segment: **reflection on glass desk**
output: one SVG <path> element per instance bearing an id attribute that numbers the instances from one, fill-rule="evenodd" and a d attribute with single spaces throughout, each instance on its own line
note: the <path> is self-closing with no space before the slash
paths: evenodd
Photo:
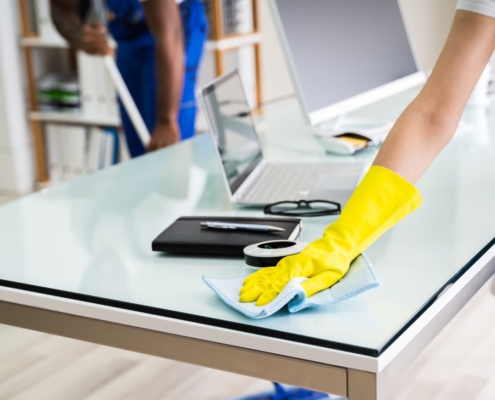
<path id="1" fill-rule="evenodd" d="M 225 305 L 202 281 L 201 276 L 227 277 L 244 275 L 251 271 L 242 260 L 232 258 L 190 257 L 152 253 L 151 241 L 180 215 L 237 215 L 262 216 L 262 210 L 236 208 L 228 201 L 209 135 L 204 135 L 76 181 L 51 188 L 0 207 L 0 277 L 2 285 L 27 285 L 90 296 L 91 301 L 105 301 L 110 304 L 197 322 L 276 337 L 373 356 L 381 353 L 445 286 L 454 280 L 480 251 L 495 238 L 495 143 L 485 139 L 482 146 L 476 144 L 476 123 L 472 130 L 454 139 L 418 184 L 424 198 L 423 207 L 384 235 L 366 251 L 377 272 L 382 286 L 333 307 L 303 311 L 292 316 L 284 310 L 265 320 L 250 320 Z M 269 133 L 263 134 L 263 147 L 268 158 L 297 160 L 320 159 L 342 162 L 371 161 L 376 153 L 368 149 L 355 157 L 327 156 L 314 141 L 295 105 L 291 103 L 268 114 L 263 122 Z M 409 92 L 361 111 L 361 115 L 372 113 L 395 118 L 414 93 Z M 304 220 L 301 240 L 310 241 L 318 238 L 335 216 Z M 495 122 L 491 112 L 486 121 L 492 133 Z"/>

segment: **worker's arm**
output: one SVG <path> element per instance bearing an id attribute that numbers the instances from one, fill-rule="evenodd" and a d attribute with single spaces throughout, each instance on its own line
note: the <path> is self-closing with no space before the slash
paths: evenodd
<path id="1" fill-rule="evenodd" d="M 184 51 L 182 25 L 179 7 L 174 0 L 147 0 L 142 3 L 147 23 L 156 41 L 157 106 L 157 120 L 148 149 L 152 151 L 177 142 L 180 138 L 180 131 L 177 123 L 183 87 L 184 61 Z"/>
<path id="2" fill-rule="evenodd" d="M 285 258 L 274 267 L 262 269 L 245 279 L 240 295 L 240 302 L 254 302 L 260 307 L 272 301 L 293 277 L 307 277 L 302 286 L 306 294 L 310 296 L 332 286 L 346 274 L 352 261 L 386 231 L 420 206 L 422 200 L 419 191 L 412 185 L 428 168 L 435 158 L 450 140 L 455 132 L 465 105 L 495 47 L 495 18 L 458 10 L 448 40 L 429 80 L 419 95 L 404 112 L 395 125 L 371 168 L 345 206 L 339 219 L 326 228 L 321 238 L 309 244 L 300 254 Z"/>
<path id="3" fill-rule="evenodd" d="M 382 147 L 375 161 L 375 165 L 385 167 L 395 172 L 412 183 L 416 182 L 428 168 L 433 161 L 454 135 L 466 103 L 495 48 L 495 19 L 487 16 L 466 11 L 457 11 L 449 37 L 428 81 L 420 93 L 399 118 Z"/>
<path id="4" fill-rule="evenodd" d="M 112 51 L 108 44 L 107 37 L 107 28 L 97 23 L 92 23 L 84 25 L 77 14 L 76 9 L 76 4 L 75 0 L 50 0 L 51 8 L 51 16 L 55 26 L 60 34 L 67 40 L 72 47 L 84 51 L 89 54 L 96 55 L 106 55 L 111 53 Z"/>

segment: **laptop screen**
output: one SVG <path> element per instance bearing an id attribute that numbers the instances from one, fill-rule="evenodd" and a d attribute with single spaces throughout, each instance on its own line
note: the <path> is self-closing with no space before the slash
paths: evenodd
<path id="1" fill-rule="evenodd" d="M 240 77 L 236 70 L 223 76 L 202 90 L 203 101 L 211 132 L 214 138 L 232 194 L 234 194 L 240 186 L 262 159 L 261 146 Z"/>

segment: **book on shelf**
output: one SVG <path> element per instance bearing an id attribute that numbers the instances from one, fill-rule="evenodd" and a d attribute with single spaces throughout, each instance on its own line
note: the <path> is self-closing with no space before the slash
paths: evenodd
<path id="1" fill-rule="evenodd" d="M 119 156 L 121 152 L 119 136 L 117 130 L 109 128 L 92 127 L 88 128 L 84 126 L 52 123 L 47 123 L 45 126 L 48 166 L 50 180 L 54 183 L 66 182 L 83 176 L 91 174 L 115 164 L 119 162 Z"/>
<path id="2" fill-rule="evenodd" d="M 108 129 L 106 128 L 101 130 L 100 144 L 99 157 L 99 169 L 103 169 L 108 167 L 118 162 L 119 151 L 118 136 L 117 131 L 113 129 Z"/>
<path id="3" fill-rule="evenodd" d="M 85 175 L 86 168 L 85 163 L 85 150 L 86 132 L 87 128 L 83 126 L 74 125 L 70 127 L 70 133 L 64 136 L 64 140 L 69 139 L 69 146 L 70 150 L 68 163 L 70 168 L 71 178 L 74 179 L 81 177 Z"/>
<path id="4" fill-rule="evenodd" d="M 79 51 L 77 55 L 79 70 L 79 81 L 81 96 L 81 107 L 82 113 L 89 116 L 108 117 L 118 119 L 119 113 L 117 103 L 116 93 L 112 83 L 112 80 L 106 68 L 102 57 L 98 56 L 92 56 Z"/>
<path id="5" fill-rule="evenodd" d="M 64 181 L 62 174 L 62 162 L 61 158 L 63 151 L 60 147 L 62 143 L 60 138 L 58 138 L 58 125 L 54 124 L 46 124 L 45 129 L 47 156 L 48 170 L 50 178 L 53 183 L 59 183 Z"/>
<path id="6" fill-rule="evenodd" d="M 251 33 L 254 27 L 253 24 L 252 0 L 223 0 L 223 27 L 225 35 L 246 34 Z"/>
<path id="7" fill-rule="evenodd" d="M 52 72 L 44 75 L 37 80 L 37 94 L 39 111 L 49 111 L 75 113 L 80 113 L 80 87 L 76 72 Z"/>
<path id="8" fill-rule="evenodd" d="M 254 23 L 253 4 L 253 0 L 238 0 L 236 4 L 236 34 L 248 34 L 254 32 Z"/>
<path id="9" fill-rule="evenodd" d="M 97 127 L 90 127 L 86 132 L 85 155 L 85 162 L 86 174 L 90 174 L 94 173 L 100 169 L 99 160 L 100 149 L 101 141 L 101 129 Z"/>
<path id="10" fill-rule="evenodd" d="M 253 0 L 218 0 L 222 7 L 222 19 L 221 23 L 223 31 L 223 35 L 227 36 L 239 34 L 248 34 L 253 32 L 254 28 Z M 212 4 L 212 2 L 217 0 L 205 0 L 204 2 L 207 15 L 208 15 L 210 26 L 215 26 L 214 15 Z"/>

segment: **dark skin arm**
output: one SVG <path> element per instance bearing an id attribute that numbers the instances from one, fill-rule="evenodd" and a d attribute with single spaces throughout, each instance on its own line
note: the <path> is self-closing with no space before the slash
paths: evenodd
<path id="1" fill-rule="evenodd" d="M 180 130 L 177 122 L 183 84 L 184 54 L 181 19 L 178 7 L 174 0 L 149 0 L 142 3 L 148 25 L 156 41 L 157 107 L 157 120 L 148 149 L 149 152 L 178 142 L 180 138 Z M 54 23 L 60 34 L 74 47 L 94 55 L 106 55 L 112 52 L 108 45 L 106 28 L 98 24 L 83 25 L 76 12 L 76 5 L 75 0 L 51 0 L 51 12 Z"/>
<path id="2" fill-rule="evenodd" d="M 83 24 L 76 12 L 76 5 L 75 0 L 50 0 L 52 19 L 58 31 L 69 43 L 73 47 L 93 55 L 106 55 L 112 53 L 112 49 L 109 47 L 107 39 L 107 28 L 97 23 Z"/>
<path id="3" fill-rule="evenodd" d="M 174 0 L 148 0 L 142 3 L 147 23 L 151 32 L 156 40 L 156 63 L 157 85 L 157 122 L 147 151 L 152 151 L 169 145 L 178 142 L 180 138 L 180 131 L 177 121 L 183 86 L 184 58 L 184 49 L 181 18 L 179 8 Z"/>

